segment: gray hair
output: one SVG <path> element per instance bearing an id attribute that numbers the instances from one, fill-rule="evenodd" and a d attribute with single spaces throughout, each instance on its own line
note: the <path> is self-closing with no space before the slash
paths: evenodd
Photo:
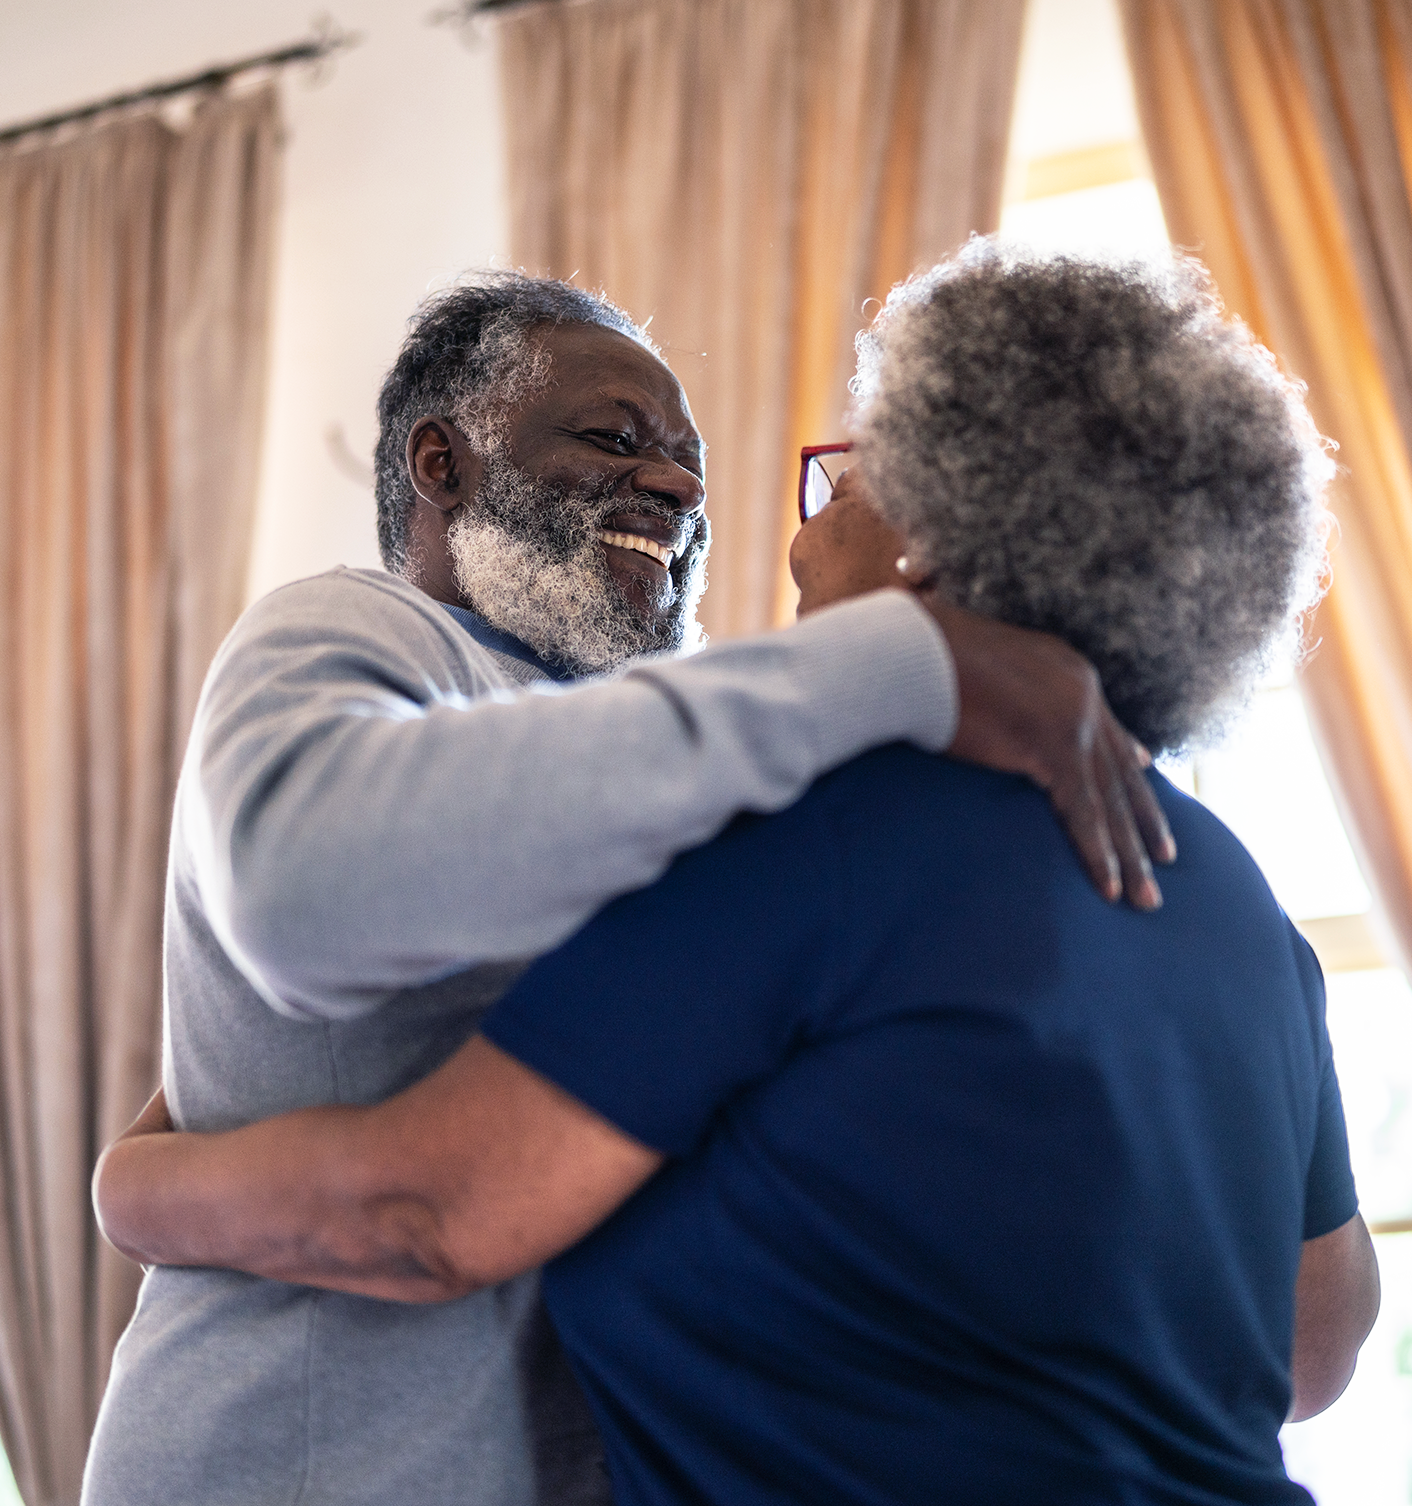
<path id="1" fill-rule="evenodd" d="M 1153 750 L 1174 750 L 1211 735 L 1245 699 L 1279 643 L 1289 640 L 1325 583 L 1327 522 L 1321 498 L 1335 467 L 1293 384 L 1242 324 L 1225 320 L 1207 272 L 1188 256 L 1161 267 L 1033 255 L 976 237 L 959 255 L 895 288 L 871 329 L 860 335 L 853 423 L 876 508 L 904 536 L 913 563 L 938 572 L 938 589 L 961 606 L 1065 638 L 1093 662 L 1118 717 Z"/>
<path id="2" fill-rule="evenodd" d="M 536 326 L 570 323 L 594 324 L 621 333 L 656 353 L 655 346 L 631 317 L 604 297 L 562 282 L 505 271 L 484 271 L 423 302 L 409 322 L 409 333 L 381 388 L 378 402 L 379 438 L 374 452 L 378 547 L 385 567 L 394 574 L 406 573 L 409 519 L 415 499 L 404 456 L 412 426 L 423 416 L 441 414 L 452 417 L 475 449 L 489 455 L 501 445 L 509 412 L 548 380 L 549 355 L 527 335 Z"/>

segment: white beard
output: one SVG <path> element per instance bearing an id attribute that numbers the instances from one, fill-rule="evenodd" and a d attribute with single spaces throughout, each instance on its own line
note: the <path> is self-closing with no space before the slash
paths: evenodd
<path id="1" fill-rule="evenodd" d="M 541 657 L 579 674 L 608 672 L 642 654 L 693 650 L 705 639 L 694 613 L 705 586 L 706 531 L 689 550 L 678 580 L 669 579 L 662 592 L 663 615 L 646 622 L 635 613 L 608 568 L 599 536 L 603 519 L 621 505 L 585 486 L 569 492 L 532 480 L 502 457 L 492 457 L 474 505 L 457 515 L 446 536 L 458 587 L 470 606 L 496 628 L 521 640 Z"/>

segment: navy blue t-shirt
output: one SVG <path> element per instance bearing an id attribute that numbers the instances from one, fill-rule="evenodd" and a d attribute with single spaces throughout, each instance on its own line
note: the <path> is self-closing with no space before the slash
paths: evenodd
<path id="1" fill-rule="evenodd" d="M 1285 1476 L 1277 1435 L 1288 1408 L 1293 1294 L 1302 1241 L 1342 1225 L 1357 1209 L 1317 965 L 1243 848 L 1212 815 L 1153 776 L 1181 850 L 1155 915 L 1104 904 L 1091 888 L 1040 794 L 1022 780 L 892 747 L 850 763 L 774 818 L 743 818 L 648 889 L 615 902 L 561 949 L 537 963 L 485 1023 L 491 1040 L 672 1160 L 604 1226 L 548 1268 L 545 1297 L 603 1430 L 618 1506 L 761 1503 L 996 1506 L 1309 1501 Z"/>

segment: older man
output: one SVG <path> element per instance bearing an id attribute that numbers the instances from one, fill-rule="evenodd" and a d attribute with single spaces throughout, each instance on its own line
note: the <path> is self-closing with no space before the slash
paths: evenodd
<path id="1" fill-rule="evenodd" d="M 702 447 L 682 390 L 635 324 L 610 304 L 564 285 L 501 274 L 455 290 L 421 312 L 380 396 L 379 541 L 390 573 L 340 570 L 278 591 L 249 610 L 220 651 L 203 692 L 177 797 L 166 914 L 166 1100 L 179 1127 L 213 1131 L 307 1104 L 374 1102 L 427 1073 L 460 1044 L 527 958 L 558 943 L 609 898 L 654 880 L 676 854 L 712 836 L 736 811 L 780 809 L 822 772 L 870 746 L 901 740 L 940 750 L 962 722 L 953 747 L 1031 773 L 1051 788 L 1107 894 L 1117 893 L 1115 847 L 1135 903 L 1157 900 L 1126 792 L 1159 857 L 1170 840 L 1136 773 L 1134 747 L 1101 705 L 1080 659 L 1038 635 L 1026 643 L 901 591 L 880 592 L 786 632 L 666 663 L 659 652 L 692 644 L 706 552 Z M 439 1311 L 419 1311 L 219 1272 L 153 1270 L 118 1350 L 85 1477 L 89 1506 L 155 1502 L 504 1504 L 601 1498 L 596 1438 L 539 1308 L 533 1274 Z M 637 941 L 621 964 L 692 951 L 690 924 Z M 657 652 L 618 679 L 565 691 L 555 682 Z"/>
<path id="2" fill-rule="evenodd" d="M 1355 1199 L 1316 963 L 1242 849 L 1207 811 L 1157 782 L 1184 849 L 1157 916 L 1103 906 L 1083 881 L 1031 787 L 1004 775 L 890 747 L 830 775 L 783 815 L 742 819 L 651 888 L 619 900 L 518 982 L 475 1039 L 428 1081 L 376 1109 L 314 1109 L 217 1137 L 139 1135 L 111 1151 L 101 1196 L 114 1233 L 134 1251 L 245 1268 L 336 1289 L 423 1302 L 503 1280 L 588 1238 L 549 1268 L 549 1304 L 605 1432 L 619 1506 L 949 1503 L 965 1506 L 1308 1502 L 1283 1473 L 1277 1430 L 1338 1396 L 1377 1308 L 1377 1272 Z M 808 612 L 888 577 L 899 550 L 951 594 L 1015 622 L 1052 624 L 1085 646 L 1136 726 L 1158 747 L 1182 746 L 1224 716 L 1311 596 L 1322 558 L 1320 495 L 1330 467 L 1297 396 L 1241 328 L 1225 325 L 1201 275 L 1010 258 L 983 244 L 890 299 L 866 371 L 861 450 L 872 501 L 850 473 L 792 551 Z M 691 960 L 642 940 L 685 933 Z"/>

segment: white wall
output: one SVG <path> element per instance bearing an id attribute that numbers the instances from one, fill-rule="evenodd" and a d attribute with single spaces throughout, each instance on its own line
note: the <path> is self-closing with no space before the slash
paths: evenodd
<path id="1" fill-rule="evenodd" d="M 492 47 L 463 45 L 456 31 L 426 23 L 435 0 L 337 0 L 336 21 L 365 35 L 362 45 L 335 60 L 325 81 L 312 87 L 300 69 L 287 71 L 282 87 L 288 134 L 276 269 L 270 391 L 250 595 L 338 563 L 377 564 L 371 492 L 340 471 L 330 454 L 326 431 L 341 424 L 351 450 L 367 463 L 376 432 L 373 407 L 380 379 L 400 344 L 407 316 L 429 289 L 504 254 L 506 229 L 501 180 L 501 142 Z M 269 0 L 0 0 L 0 125 L 294 41 L 308 34 L 310 9 Z"/>

